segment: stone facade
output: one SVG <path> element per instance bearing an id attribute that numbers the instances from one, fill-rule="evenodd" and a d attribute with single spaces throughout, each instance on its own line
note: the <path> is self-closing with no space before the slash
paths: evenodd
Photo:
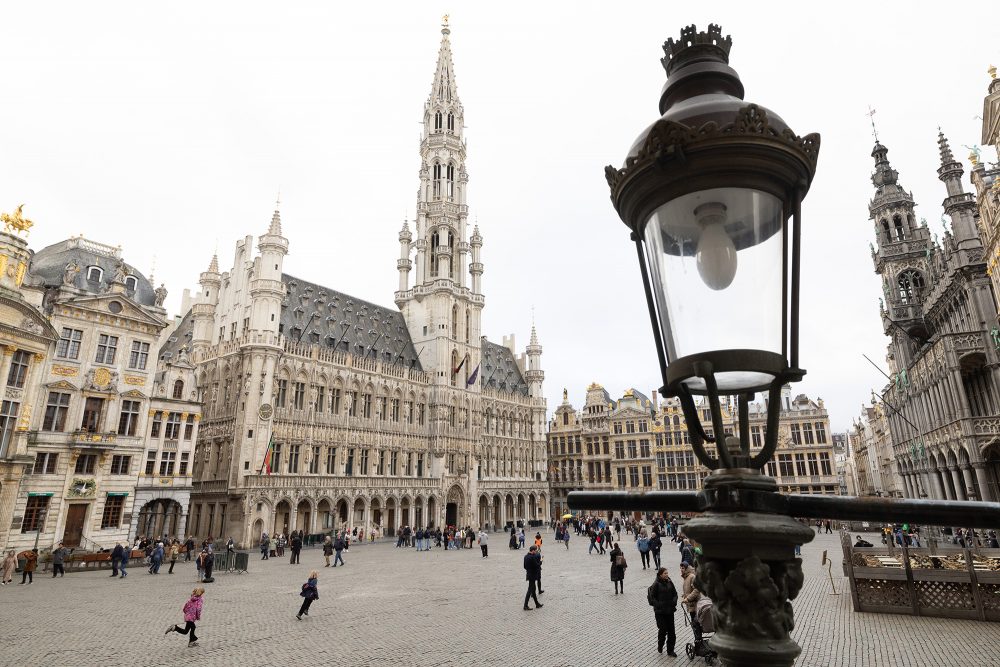
<path id="1" fill-rule="evenodd" d="M 544 437 L 546 406 L 542 390 L 541 347 L 533 327 L 526 351 L 518 355 L 512 335 L 498 345 L 481 335 L 483 238 L 476 227 L 469 234 L 463 109 L 457 93 L 448 28 L 444 28 L 430 96 L 425 104 L 415 230 L 405 223 L 399 237 L 397 311 L 282 272 L 290 245 L 277 210 L 254 255 L 251 236 L 237 242 L 231 269 L 221 273 L 216 258 L 201 276 L 201 290 L 192 300 L 177 344 L 188 337 L 205 416 L 194 464 L 194 501 L 188 531 L 200 536 L 230 536 L 247 545 L 265 532 L 318 532 L 346 526 L 392 534 L 401 526 L 494 525 L 549 516 Z"/>
<path id="2" fill-rule="evenodd" d="M 155 526 L 176 535 L 182 531 L 189 498 L 184 488 L 190 485 L 190 470 L 160 467 L 162 459 L 191 458 L 197 431 L 195 422 L 173 430 L 174 422 L 200 413 L 194 394 L 187 393 L 171 400 L 160 378 L 167 372 L 158 365 L 158 352 L 170 330 L 162 304 L 166 294 L 122 258 L 121 249 L 78 237 L 55 244 L 33 254 L 8 288 L 10 299 L 28 314 L 19 319 L 6 312 L 0 322 L 21 322 L 31 336 L 9 346 L 14 351 L 1 370 L 8 375 L 7 399 L 19 403 L 17 432 L 2 457 L 13 482 L 14 468 L 19 467 L 23 476 L 18 484 L 3 482 L 0 541 L 10 548 L 50 547 L 59 542 L 88 549 L 106 548 L 135 536 L 138 515 L 166 496 L 172 497 L 175 522 Z M 172 407 L 162 414 L 163 425 L 177 435 L 166 440 L 150 436 L 168 402 Z M 15 368 L 26 359 L 18 350 L 31 352 L 20 389 L 14 386 Z M 144 476 L 144 461 L 151 461 L 155 473 Z M 8 248 L 27 246 L 7 237 Z M 9 256 L 5 263 L 12 265 L 16 258 Z"/>
<path id="3" fill-rule="evenodd" d="M 572 490 L 673 491 L 700 490 L 709 471 L 693 455 L 684 415 L 677 399 L 658 400 L 655 390 L 649 399 L 636 389 L 628 389 L 619 401 L 613 401 L 601 385 L 594 383 L 588 389 L 583 411 L 576 412 L 565 396 L 549 424 L 548 445 L 554 516 L 568 512 L 567 495 Z M 828 414 L 821 400 L 813 401 L 802 394 L 792 400 L 787 385 L 782 391 L 778 449 L 766 472 L 776 478 L 782 491 L 790 493 L 834 494 L 841 493 L 841 484 L 835 468 L 835 455 Z M 755 451 L 762 446 L 766 420 L 766 404 L 754 402 L 749 409 L 751 444 Z M 721 404 L 724 422 L 734 425 L 725 432 L 731 436 L 737 420 L 735 405 Z M 710 423 L 707 404 L 702 401 L 695 404 L 704 423 Z"/>
<path id="4" fill-rule="evenodd" d="M 980 202 L 962 186 L 963 167 L 954 157 L 947 139 L 939 132 L 940 167 L 936 170 L 947 191 L 942 208 L 952 224 L 940 242 L 932 237 L 925 221 L 915 222 L 913 197 L 898 184 L 898 174 L 889 164 L 886 147 L 877 142 L 873 151 L 875 194 L 869 205 L 878 244 L 871 249 L 875 270 L 883 279 L 883 298 L 880 312 L 884 330 L 890 341 L 887 358 L 893 381 L 882 391 L 883 402 L 891 408 L 885 414 L 891 446 L 890 456 L 869 451 L 867 462 L 856 463 L 869 468 L 859 481 L 872 480 L 871 491 L 916 498 L 1000 500 L 1000 374 L 1000 334 L 995 334 L 997 313 L 994 287 L 987 272 L 987 255 L 980 234 L 985 210 L 989 219 L 991 205 Z M 975 154 L 973 180 L 982 192 L 989 177 Z M 894 488 L 879 489 L 874 480 L 881 474 L 882 480 L 897 480 Z M 987 116 L 996 106 L 987 99 Z M 997 95 L 997 83 L 993 83 L 991 95 Z"/>

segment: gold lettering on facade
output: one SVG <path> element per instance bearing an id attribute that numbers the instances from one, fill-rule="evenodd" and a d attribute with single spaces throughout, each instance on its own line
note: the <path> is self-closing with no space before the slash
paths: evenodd
<path id="1" fill-rule="evenodd" d="M 78 373 L 78 369 L 75 367 L 66 366 L 54 365 L 51 370 L 51 374 L 60 376 L 69 377 L 76 376 Z"/>
<path id="2" fill-rule="evenodd" d="M 138 376 L 130 376 L 126 375 L 124 378 L 124 382 L 129 385 L 138 385 L 140 386 L 145 384 L 146 380 L 144 377 Z"/>

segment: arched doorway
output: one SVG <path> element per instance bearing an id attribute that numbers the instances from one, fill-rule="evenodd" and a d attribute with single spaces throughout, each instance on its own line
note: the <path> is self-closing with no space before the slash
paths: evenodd
<path id="1" fill-rule="evenodd" d="M 479 500 L 479 526 L 484 527 L 488 524 L 490 520 L 489 514 L 488 499 L 486 495 L 482 495 Z"/>
<path id="2" fill-rule="evenodd" d="M 433 528 L 436 522 L 436 500 L 433 496 L 427 497 L 426 506 L 427 506 L 426 513 L 426 527 Z"/>
<path id="3" fill-rule="evenodd" d="M 529 518 L 533 520 L 538 519 L 538 508 L 536 498 L 533 493 L 528 495 L 528 504 L 530 516 Z"/>
<path id="4" fill-rule="evenodd" d="M 363 527 L 365 522 L 365 503 L 363 498 L 359 497 L 354 501 L 353 512 L 353 527 Z"/>
<path id="5" fill-rule="evenodd" d="M 385 534 L 388 536 L 392 536 L 396 535 L 397 526 L 396 507 L 396 503 L 395 499 L 390 497 L 386 501 L 386 525 Z"/>
<path id="6" fill-rule="evenodd" d="M 371 502 L 371 519 L 372 527 L 377 528 L 381 531 L 382 517 L 382 513 L 381 502 L 379 498 L 374 498 Z"/>
<path id="7" fill-rule="evenodd" d="M 324 531 L 332 530 L 334 526 L 334 517 L 331 504 L 329 499 L 323 498 L 318 504 L 317 509 L 317 513 L 320 523 L 320 528 Z"/>
<path id="8" fill-rule="evenodd" d="M 400 525 L 411 525 L 410 522 L 411 502 L 409 498 L 404 496 L 400 502 Z M 412 527 L 415 528 L 421 526 L 421 518 L 418 508 Z"/>
<path id="9" fill-rule="evenodd" d="M 312 520 L 312 509 L 308 500 L 303 499 L 297 506 L 296 513 L 296 530 L 301 531 L 304 533 L 310 533 L 312 530 L 311 518 Z"/>
<path id="10" fill-rule="evenodd" d="M 184 511 L 182 506 L 176 500 L 165 498 L 150 500 L 140 509 L 136 537 L 147 537 L 162 538 L 165 533 L 170 538 L 175 537 L 184 538 L 176 532 L 180 529 L 180 524 Z"/>
<path id="11" fill-rule="evenodd" d="M 463 499 L 463 493 L 460 486 L 454 485 L 449 491 L 446 502 L 445 525 L 454 526 L 459 526 L 460 522 L 464 524 L 464 512 L 461 512 Z"/>
<path id="12" fill-rule="evenodd" d="M 504 525 L 504 521 L 502 512 L 503 508 L 503 503 L 501 497 L 498 495 L 494 495 L 493 500 L 493 524 L 494 528 L 498 528 Z"/>
<path id="13" fill-rule="evenodd" d="M 264 531 L 264 523 L 263 519 L 256 519 L 252 525 L 251 538 L 253 544 L 255 545 L 259 543 L 262 535 Z"/>
<path id="14" fill-rule="evenodd" d="M 338 527 L 340 528 L 345 527 L 348 522 L 349 514 L 349 504 L 347 499 L 342 498 L 337 501 L 337 518 L 339 523 Z"/>
<path id="15" fill-rule="evenodd" d="M 516 519 L 523 521 L 526 517 L 526 513 L 525 498 L 523 494 L 518 494 L 517 501 L 517 515 Z"/>
<path id="16" fill-rule="evenodd" d="M 505 499 L 505 519 L 508 524 L 512 524 L 516 521 L 514 499 L 512 495 L 508 494 Z"/>
<path id="17" fill-rule="evenodd" d="M 278 504 L 275 510 L 273 530 L 272 534 L 288 534 L 289 528 L 289 520 L 291 511 L 291 507 L 288 500 L 281 500 Z"/>

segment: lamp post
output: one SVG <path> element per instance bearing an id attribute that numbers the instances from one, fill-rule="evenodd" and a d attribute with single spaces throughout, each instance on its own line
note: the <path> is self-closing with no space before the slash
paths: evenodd
<path id="1" fill-rule="evenodd" d="M 815 174 L 820 138 L 815 134 L 798 137 L 773 110 L 743 101 L 743 84 L 728 63 L 732 41 L 714 24 L 702 33 L 693 25 L 682 29 L 679 40 L 667 39 L 662 61 L 668 77 L 659 101 L 660 118 L 641 133 L 620 168 L 605 168 L 613 202 L 635 245 L 663 380 L 662 395 L 680 399 L 695 456 L 710 470 L 701 492 L 598 493 L 573 491 L 568 498 L 569 508 L 700 512 L 685 525 L 685 533 L 703 545 L 697 568 L 697 587 L 715 601 L 716 634 L 711 642 L 725 666 L 790 666 L 801 649 L 788 635 L 795 625 L 791 603 L 801 589 L 804 575 L 794 548 L 813 539 L 813 530 L 791 517 L 925 522 L 970 520 L 1000 525 L 1000 504 L 858 498 L 778 494 L 775 480 L 761 471 L 777 449 L 781 386 L 801 380 L 798 343 L 801 205 Z M 760 391 L 767 395 L 766 431 L 760 447 L 750 445 L 749 404 Z M 738 427 L 727 432 L 720 405 L 720 399 L 737 400 Z M 701 423 L 694 396 L 703 396 L 711 413 L 708 425 Z"/>
<path id="2" fill-rule="evenodd" d="M 39 510 L 38 523 L 34 542 L 33 549 L 37 550 L 39 542 L 39 538 L 41 533 L 44 529 L 44 525 L 47 513 L 47 508 L 43 508 Z"/>

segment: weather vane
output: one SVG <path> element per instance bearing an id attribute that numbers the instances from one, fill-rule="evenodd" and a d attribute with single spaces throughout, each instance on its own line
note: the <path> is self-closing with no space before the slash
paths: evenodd
<path id="1" fill-rule="evenodd" d="M 867 114 L 865 114 L 869 116 L 872 127 L 873 132 L 873 136 L 877 144 L 878 142 L 877 131 L 874 122 L 874 115 L 877 111 L 869 105 L 868 108 L 869 110 Z"/>
<path id="2" fill-rule="evenodd" d="M 449 14 L 444 14 L 442 20 L 442 27 L 443 27 L 447 28 L 449 24 Z"/>

